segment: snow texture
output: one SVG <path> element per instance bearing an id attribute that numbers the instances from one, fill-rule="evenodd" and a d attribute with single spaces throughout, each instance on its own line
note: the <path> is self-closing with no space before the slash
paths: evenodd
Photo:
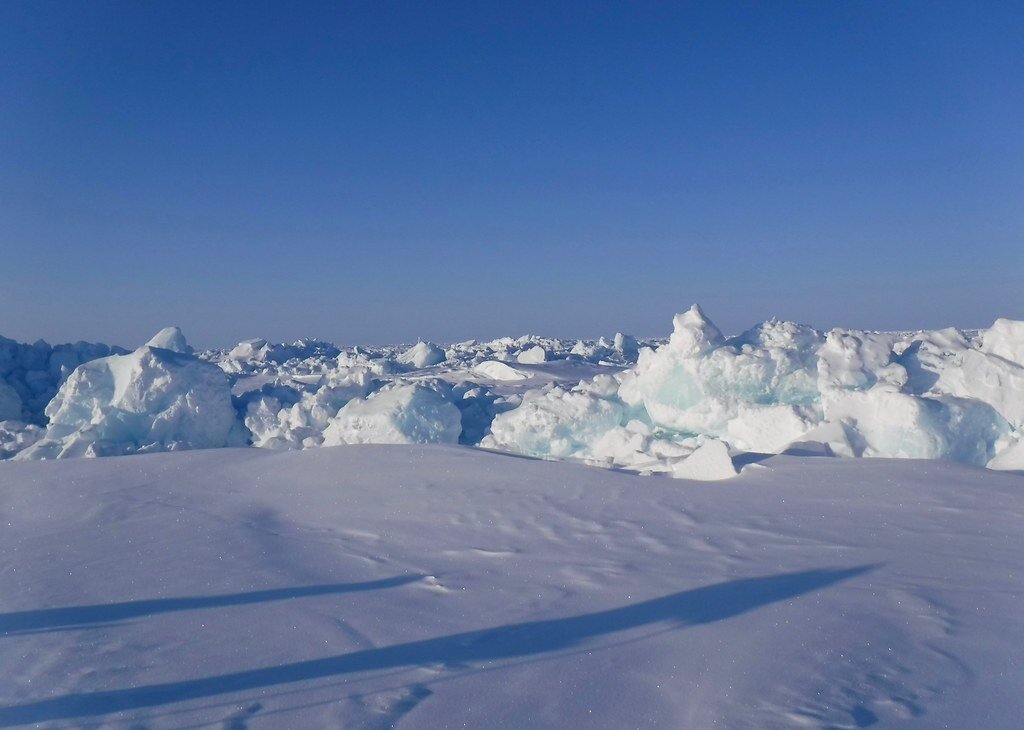
<path id="1" fill-rule="evenodd" d="M 90 460 L 0 463 L 4 519 L 0 546 L 0 727 L 434 728 L 438 727 L 593 728 L 1017 728 L 1024 713 L 1020 596 L 1024 593 L 1024 496 L 1020 476 L 946 462 L 775 456 L 744 467 L 739 477 L 711 484 L 525 459 L 460 447 L 436 446 L 355 446 L 286 452 L 261 449 L 225 449 Z"/>

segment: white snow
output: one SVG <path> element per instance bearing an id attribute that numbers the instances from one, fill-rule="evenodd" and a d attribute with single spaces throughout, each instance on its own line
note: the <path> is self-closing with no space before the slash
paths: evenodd
<path id="1" fill-rule="evenodd" d="M 496 417 L 491 426 L 491 436 L 483 440 L 483 445 L 490 448 L 516 451 L 527 455 L 564 457 L 577 456 L 591 444 L 597 441 L 623 421 L 623 408 L 618 403 L 583 392 L 556 387 L 548 390 L 529 391 L 518 407 Z"/>
<path id="2" fill-rule="evenodd" d="M 1024 712 L 1021 596 L 1024 592 L 1023 477 L 948 462 L 775 456 L 744 468 L 740 475 L 714 485 L 436 446 L 357 446 L 286 452 L 258 449 L 224 449 L 89 460 L 0 463 L 0 634 L 0 726 L 181 728 L 186 727 L 446 727 L 891 728 L 1015 728 Z"/>
<path id="3" fill-rule="evenodd" d="M 560 406 L 568 398 L 559 391 L 524 398 L 520 407 L 498 414 L 483 445 L 526 454 L 579 458 L 626 467 L 661 460 L 656 470 L 673 469 L 676 457 L 658 454 L 658 443 L 689 447 L 697 435 L 724 439 L 741 451 L 780 453 L 796 443 L 816 442 L 823 451 L 846 456 L 947 459 L 979 465 L 990 463 L 1024 425 L 1024 369 L 1008 359 L 1024 329 L 1002 319 L 980 337 L 989 346 L 979 348 L 956 329 L 902 336 L 894 334 L 836 330 L 823 334 L 794 323 L 770 321 L 728 340 L 697 305 L 675 317 L 672 338 L 657 350 L 643 348 L 634 367 L 618 374 L 613 384 L 582 383 L 570 391 L 575 408 Z M 631 421 L 649 424 L 652 435 L 633 435 L 630 450 L 643 449 L 648 457 L 623 451 L 621 428 Z"/>
<path id="4" fill-rule="evenodd" d="M 397 357 L 398 362 L 419 369 L 435 366 L 445 361 L 446 357 L 445 351 L 434 344 L 421 341 Z"/>
<path id="5" fill-rule="evenodd" d="M 324 432 L 324 445 L 376 443 L 380 444 L 457 443 L 462 429 L 460 410 L 437 391 L 418 385 L 399 385 L 372 394 L 368 397 L 350 400 L 331 421 Z"/>
<path id="6" fill-rule="evenodd" d="M 187 342 L 185 337 L 179 327 L 173 326 L 161 330 L 145 344 L 149 347 L 160 348 L 183 354 L 193 354 L 194 350 Z"/>
<path id="7" fill-rule="evenodd" d="M 990 328 L 983 333 L 980 349 L 984 353 L 997 356 L 1024 367 L 1024 321 L 1017 321 L 1001 318 L 996 320 Z"/>
<path id="8" fill-rule="evenodd" d="M 183 348 L 182 352 L 146 345 L 127 355 L 113 355 L 78 366 L 44 411 L 49 420 L 45 436 L 16 455 L 15 459 L 43 459 L 82 456 L 105 456 L 151 451 L 223 447 L 245 443 L 231 399 L 230 383 L 220 368 L 189 355 L 183 339 L 167 338 L 165 329 L 158 336 L 157 341 Z"/>
<path id="9" fill-rule="evenodd" d="M 524 380 L 530 377 L 528 374 L 514 368 L 500 361 L 486 360 L 473 366 L 472 371 L 487 379 L 498 381 L 511 381 Z"/>
<path id="10" fill-rule="evenodd" d="M 548 359 L 546 350 L 541 345 L 536 345 L 519 353 L 516 358 L 518 363 L 525 364 L 542 364 Z"/>
<path id="11" fill-rule="evenodd" d="M 677 478 L 701 481 L 717 481 L 734 477 L 738 472 L 729 453 L 728 445 L 718 439 L 708 439 L 695 449 L 692 454 L 674 465 L 672 475 Z"/>

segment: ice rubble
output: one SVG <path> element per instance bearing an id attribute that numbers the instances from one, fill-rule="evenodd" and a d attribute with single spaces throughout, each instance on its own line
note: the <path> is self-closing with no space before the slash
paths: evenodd
<path id="1" fill-rule="evenodd" d="M 420 369 L 434 366 L 444 362 L 447 356 L 444 350 L 437 346 L 431 343 L 421 341 L 400 355 L 397 359 L 399 363 L 411 366 L 416 369 Z"/>
<path id="2" fill-rule="evenodd" d="M 836 329 L 825 333 L 792 322 L 769 321 L 727 338 L 697 305 L 675 317 L 669 340 L 640 342 L 622 333 L 609 340 L 567 341 L 531 336 L 456 343 L 445 349 L 423 341 L 411 347 L 340 348 L 314 339 L 283 345 L 250 339 L 229 350 L 193 353 L 179 329 L 167 328 L 134 353 L 92 360 L 89 354 L 111 354 L 105 346 L 19 345 L 0 339 L 0 459 L 16 452 L 24 459 L 220 446 L 247 441 L 256 447 L 294 449 L 346 443 L 457 442 L 542 457 L 577 459 L 593 464 L 678 475 L 727 475 L 722 452 L 808 453 L 854 457 L 941 458 L 1006 469 L 1022 469 L 1024 433 L 1024 323 L 1002 319 L 979 333 L 951 329 L 899 334 Z M 40 395 L 56 389 L 75 365 L 79 366 L 42 413 L 32 416 Z M 45 432 L 29 426 L 50 419 Z"/>
<path id="3" fill-rule="evenodd" d="M 38 424 L 45 423 L 44 409 L 67 377 L 80 365 L 95 359 L 113 354 L 123 354 L 128 350 L 99 343 L 77 342 L 52 346 L 42 340 L 28 345 L 0 336 L 0 421 L 9 420 Z"/>
<path id="4" fill-rule="evenodd" d="M 375 443 L 388 444 L 430 443 L 457 443 L 462 430 L 460 410 L 435 390 L 419 385 L 406 384 L 379 391 L 366 398 L 353 399 L 340 409 L 324 431 L 323 445 Z"/>
<path id="5" fill-rule="evenodd" d="M 672 336 L 664 347 L 640 351 L 636 367 L 609 378 L 536 394 L 527 393 L 519 407 L 496 416 L 484 445 L 539 456 L 569 457 L 627 467 L 676 471 L 681 454 L 665 454 L 667 444 L 690 450 L 705 437 L 718 438 L 737 451 L 779 452 L 798 445 L 840 455 L 905 458 L 937 458 L 998 467 L 1007 461 L 994 458 L 1011 445 L 1024 424 L 1024 368 L 1018 361 L 1024 333 L 1021 323 L 1000 320 L 975 343 L 954 329 L 905 335 L 838 330 L 824 334 L 794 323 L 770 321 L 728 340 L 697 306 L 675 317 Z"/>
<path id="6" fill-rule="evenodd" d="M 16 455 L 16 460 L 96 456 L 196 448 L 208 448 L 244 444 L 244 438 L 232 403 L 229 380 L 221 369 L 190 354 L 190 349 L 178 330 L 172 328 L 161 332 L 151 342 L 165 347 L 148 344 L 129 354 L 104 357 L 78 366 L 44 410 L 49 422 L 43 437 Z"/>

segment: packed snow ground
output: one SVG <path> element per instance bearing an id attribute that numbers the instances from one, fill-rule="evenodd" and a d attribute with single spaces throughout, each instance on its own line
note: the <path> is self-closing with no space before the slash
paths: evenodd
<path id="1" fill-rule="evenodd" d="M 187 727 L 622 727 L 1017 728 L 1023 713 L 1024 483 L 1022 476 L 948 462 L 782 456 L 736 459 L 741 473 L 729 482 L 698 482 L 521 458 L 458 446 L 370 446 L 294 450 L 220 449 L 102 459 L 0 463 L 0 632 L 0 726 L 176 728 Z"/>

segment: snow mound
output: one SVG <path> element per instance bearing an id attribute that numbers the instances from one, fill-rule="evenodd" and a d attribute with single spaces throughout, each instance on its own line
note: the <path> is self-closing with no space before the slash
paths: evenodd
<path id="1" fill-rule="evenodd" d="M 536 345 L 525 350 L 519 353 L 516 358 L 517 362 L 521 364 L 541 364 L 547 361 L 548 355 L 545 349 L 541 345 Z"/>
<path id="2" fill-rule="evenodd" d="M 491 380 L 502 381 L 515 381 L 528 379 L 529 375 L 506 364 L 499 361 L 490 360 L 479 363 L 473 367 L 473 372 Z"/>
<path id="3" fill-rule="evenodd" d="M 720 440 L 710 439 L 701 444 L 692 454 L 674 465 L 672 474 L 674 478 L 704 481 L 717 481 L 732 478 L 738 474 L 729 453 L 728 446 Z"/>
<path id="4" fill-rule="evenodd" d="M 157 451 L 219 447 L 244 444 L 241 427 L 237 422 L 228 380 L 220 369 L 191 355 L 166 348 L 146 345 L 129 354 L 108 356 L 77 367 L 45 409 L 49 424 L 43 438 L 14 457 L 21 460 L 112 455 Z M 154 341 L 181 346 L 185 339 L 158 337 Z"/>
<path id="5" fill-rule="evenodd" d="M 1024 367 L 1024 321 L 1018 321 L 1000 318 L 983 334 L 980 350 L 987 354 L 994 355 Z"/>
<path id="6" fill-rule="evenodd" d="M 405 365 L 409 365 L 416 369 L 420 369 L 435 366 L 445 361 L 447 357 L 445 351 L 437 346 L 431 343 L 421 341 L 397 357 L 398 362 Z"/>
<path id="7" fill-rule="evenodd" d="M 433 443 L 457 443 L 462 429 L 460 410 L 437 391 L 420 385 L 403 384 L 373 394 L 366 398 L 353 399 L 340 409 L 324 431 L 323 446 L 370 443 L 389 444 Z"/>
<path id="8" fill-rule="evenodd" d="M 183 354 L 193 354 L 194 351 L 192 347 L 188 345 L 187 341 L 179 327 L 173 326 L 162 329 L 147 342 L 145 346 L 156 348 L 166 349 L 175 352 Z"/>

